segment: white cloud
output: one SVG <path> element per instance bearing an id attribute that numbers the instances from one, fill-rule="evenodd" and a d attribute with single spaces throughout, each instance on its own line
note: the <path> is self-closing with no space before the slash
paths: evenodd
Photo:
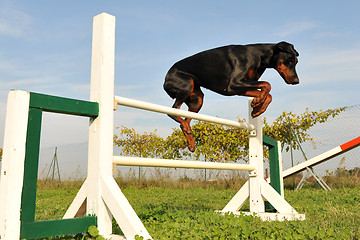
<path id="1" fill-rule="evenodd" d="M 304 21 L 302 22 L 294 22 L 288 23 L 283 27 L 280 30 L 280 31 L 276 33 L 281 37 L 287 37 L 291 35 L 297 34 L 303 32 L 311 30 L 317 27 L 318 25 L 317 23 L 309 21 Z"/>
<path id="2" fill-rule="evenodd" d="M 302 74 L 300 74 L 307 78 L 312 80 L 307 83 L 316 83 L 323 82 L 340 81 L 344 83 L 344 84 L 357 83 L 359 82 L 360 70 L 358 66 L 360 63 L 360 47 L 356 47 L 351 49 L 338 49 L 340 50 L 332 49 L 330 52 L 328 49 L 316 50 L 312 51 L 303 55 L 299 63 Z"/>
<path id="3" fill-rule="evenodd" d="M 41 85 L 46 83 L 47 81 L 48 83 L 48 79 L 44 78 L 22 78 L 22 79 L 14 81 L 9 82 L 9 81 L 4 82 L 0 82 L 0 87 L 3 88 L 15 88 L 32 85 Z"/>
<path id="4" fill-rule="evenodd" d="M 33 21 L 32 17 L 25 13 L 21 11 L 13 9 L 9 7 L 5 6 L 0 9 L 0 35 L 3 35 L 15 38 L 23 38 L 28 37 L 29 31 L 30 33 L 29 28 L 31 25 Z"/>
<path id="5" fill-rule="evenodd" d="M 316 64 L 320 65 L 335 65 L 335 66 L 352 64 L 353 65 L 358 65 L 360 61 L 360 48 L 352 48 L 354 49 L 349 49 L 337 50 L 327 51 L 324 53 L 320 53 L 313 56 L 313 61 L 318 63 Z"/>

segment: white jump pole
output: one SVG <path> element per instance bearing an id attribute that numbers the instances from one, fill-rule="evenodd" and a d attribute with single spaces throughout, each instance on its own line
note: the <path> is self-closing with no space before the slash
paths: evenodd
<path id="1" fill-rule="evenodd" d="M 220 124 L 234 127 L 246 129 L 250 130 L 254 130 L 255 128 L 253 125 L 239 122 L 206 115 L 182 110 L 164 106 L 146 102 L 132 99 L 118 96 L 115 96 L 115 104 L 136 108 L 156 112 L 177 116 L 203 121 Z"/>
<path id="2" fill-rule="evenodd" d="M 248 164 L 225 163 L 213 162 L 192 161 L 178 160 L 165 159 L 145 158 L 136 157 L 118 156 L 113 156 L 113 163 L 117 165 L 130 166 L 156 167 L 178 168 L 199 169 L 207 169 L 230 170 L 242 170 L 251 171 L 256 169 L 256 167 Z"/>

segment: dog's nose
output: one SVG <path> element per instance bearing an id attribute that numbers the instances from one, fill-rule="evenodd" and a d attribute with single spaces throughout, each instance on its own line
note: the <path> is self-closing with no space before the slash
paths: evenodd
<path id="1" fill-rule="evenodd" d="M 299 84 L 299 78 L 297 77 L 295 77 L 292 82 L 293 85 Z"/>

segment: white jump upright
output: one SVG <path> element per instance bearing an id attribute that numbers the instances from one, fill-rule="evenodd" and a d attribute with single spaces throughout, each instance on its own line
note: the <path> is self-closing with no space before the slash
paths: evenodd
<path id="1" fill-rule="evenodd" d="M 300 214 L 274 189 L 271 186 L 264 178 L 263 160 L 262 117 L 260 116 L 253 119 L 250 114 L 252 110 L 251 105 L 252 98 L 249 98 L 249 123 L 255 127 L 255 130 L 250 132 L 249 137 L 249 161 L 250 165 L 253 165 L 257 168 L 249 173 L 249 179 L 229 202 L 221 211 L 223 214 L 232 213 L 236 215 L 244 214 L 257 216 L 264 220 L 276 220 L 280 221 L 285 220 L 305 220 L 305 214 Z M 277 211 L 277 213 L 265 212 L 265 206 L 264 202 L 265 198 Z M 250 212 L 240 212 L 239 210 L 249 198 L 250 204 Z"/>
<path id="2" fill-rule="evenodd" d="M 1 171 L 0 198 L 0 239 L 20 239 L 20 210 L 23 181 L 25 152 L 26 136 L 26 132 L 28 120 L 29 96 L 26 92 L 20 91 L 12 91 L 8 94 L 4 139 L 4 149 L 3 162 Z M 11 159 L 11 161 L 6 161 L 6 159 Z"/>
<path id="3" fill-rule="evenodd" d="M 141 221 L 119 188 L 112 175 L 113 139 L 113 131 L 114 83 L 115 29 L 115 17 L 104 13 L 94 17 L 93 28 L 92 58 L 91 73 L 91 89 L 90 97 L 92 101 L 99 103 L 99 116 L 90 122 L 89 133 L 88 168 L 88 175 L 83 185 L 63 218 L 71 218 L 75 217 L 86 200 L 86 214 L 93 214 L 97 216 L 97 221 L 99 233 L 103 236 L 108 237 L 112 235 L 112 215 L 114 217 L 127 239 L 134 239 L 135 235 L 143 236 L 146 240 L 151 238 Z"/>

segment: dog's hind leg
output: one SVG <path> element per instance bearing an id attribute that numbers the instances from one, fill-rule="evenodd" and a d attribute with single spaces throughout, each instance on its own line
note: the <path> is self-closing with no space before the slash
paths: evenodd
<path id="1" fill-rule="evenodd" d="M 187 144 L 190 151 L 193 152 L 195 149 L 195 142 L 191 134 L 191 128 L 190 123 L 191 119 L 186 118 L 185 120 L 182 118 L 178 116 L 168 115 L 170 117 L 176 121 L 176 122 L 180 123 L 180 127 L 187 141 Z M 181 106 L 184 101 L 183 98 L 176 98 L 175 102 L 172 107 L 175 108 L 180 109 Z M 191 108 L 189 105 L 189 112 Z M 190 97 L 187 97 L 187 99 L 190 99 Z"/>
<path id="2" fill-rule="evenodd" d="M 182 130 L 184 133 L 185 135 L 185 132 L 189 134 L 191 133 L 191 128 L 188 122 L 182 118 L 178 116 L 168 115 L 170 117 L 176 121 L 176 122 L 180 123 L 180 126 Z M 185 99 L 181 98 L 176 98 L 176 99 L 172 107 L 173 108 L 180 109 L 181 105 L 185 102 Z"/>
<path id="3" fill-rule="evenodd" d="M 203 104 L 203 98 L 204 94 L 203 93 L 199 87 L 197 87 L 191 92 L 189 97 L 188 98 L 185 102 L 188 107 L 188 111 L 197 113 L 201 108 Z M 190 133 L 186 132 L 183 131 L 185 136 L 187 139 L 188 147 L 191 152 L 193 152 L 195 149 L 195 142 L 193 138 Z M 186 124 L 190 129 L 191 131 L 190 121 L 193 119 L 187 118 L 185 120 Z"/>
<path id="4" fill-rule="evenodd" d="M 204 95 L 200 88 L 201 87 L 196 87 L 190 94 L 186 101 L 185 102 L 188 107 L 188 111 L 198 113 L 201 108 L 203 104 L 203 99 Z M 187 118 L 185 120 L 190 126 L 190 123 L 191 119 Z"/>
<path id="5" fill-rule="evenodd" d="M 167 77 L 164 84 L 164 88 L 167 93 L 173 98 L 175 98 L 175 101 L 172 107 L 179 109 L 184 102 L 188 107 L 188 111 L 194 112 L 198 112 L 202 106 L 203 100 L 203 94 L 199 86 L 195 86 L 195 83 L 192 77 L 186 74 L 177 72 L 171 72 Z M 178 116 L 168 115 L 173 119 L 180 124 L 180 126 L 185 137 L 186 137 L 189 150 L 193 152 L 195 149 L 195 142 L 191 134 L 191 128 L 190 123 L 191 119 L 188 118 L 184 119 Z"/>

